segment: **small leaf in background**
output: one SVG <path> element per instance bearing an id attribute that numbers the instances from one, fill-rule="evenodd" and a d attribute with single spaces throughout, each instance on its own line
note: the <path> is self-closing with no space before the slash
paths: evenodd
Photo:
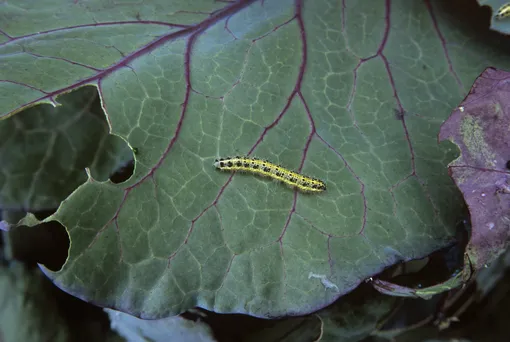
<path id="1" fill-rule="evenodd" d="M 487 68 L 475 82 L 469 94 L 442 126 L 439 137 L 442 141 L 448 139 L 458 145 L 461 155 L 448 166 L 452 177 L 463 194 L 470 211 L 472 230 L 466 252 L 474 269 L 478 269 L 493 261 L 506 250 L 510 242 L 510 137 L 508 129 L 510 125 L 510 101 L 508 80 L 510 73 L 493 68 Z"/>
<path id="2" fill-rule="evenodd" d="M 369 291 L 364 299 L 348 297 L 349 300 L 341 301 L 318 313 L 322 319 L 324 326 L 323 337 L 321 341 L 328 342 L 341 341 L 352 342 L 361 341 L 372 334 L 384 321 L 392 309 L 398 302 L 394 297 L 380 295 L 376 295 Z"/>
<path id="3" fill-rule="evenodd" d="M 2 342 L 17 342 L 21 341 L 40 342 L 48 341 L 61 342 L 68 342 L 72 334 L 64 318 L 60 316 L 54 299 L 42 284 L 45 280 L 40 272 L 33 272 L 29 270 L 21 263 L 13 262 L 10 266 L 0 265 L 0 311 L 0 337 Z"/>
<path id="4" fill-rule="evenodd" d="M 126 341 L 108 328 L 108 322 L 106 314 L 100 309 L 67 294 L 58 289 L 41 273 L 40 269 L 31 267 L 14 260 L 0 264 L 0 327 L 0 338 L 2 342 L 49 342 L 92 341 L 119 342 Z"/>
<path id="5" fill-rule="evenodd" d="M 57 208 L 66 197 L 87 179 L 85 168 L 89 167 L 97 180 L 106 180 L 118 168 L 132 158 L 132 152 L 123 140 L 109 134 L 108 127 L 101 109 L 96 88 L 86 87 L 59 98 L 60 106 L 56 107 L 46 104 L 30 108 L 22 113 L 0 121 L 0 208 L 13 210 L 23 209 L 31 212 Z"/>
<path id="6" fill-rule="evenodd" d="M 450 290 L 464 284 L 463 272 L 456 272 L 451 278 L 446 281 L 436 285 L 425 288 L 411 288 L 386 281 L 377 279 L 373 281 L 373 285 L 376 290 L 384 294 L 401 297 L 407 297 L 429 299 L 433 296 Z"/>

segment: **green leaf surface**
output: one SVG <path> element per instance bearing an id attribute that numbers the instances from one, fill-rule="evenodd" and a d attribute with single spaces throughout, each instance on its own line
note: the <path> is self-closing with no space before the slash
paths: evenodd
<path id="1" fill-rule="evenodd" d="M 96 88 L 87 86 L 79 91 L 64 95 L 59 100 L 62 106 L 56 107 L 47 104 L 31 108 L 19 114 L 0 121 L 0 136 L 2 140 L 0 146 L 0 207 L 5 209 L 35 211 L 56 208 L 70 193 L 87 180 L 85 167 L 90 167 L 94 179 L 106 181 L 111 173 L 132 158 L 132 153 L 123 140 L 118 137 L 109 134 L 107 124 L 103 118 Z"/>
<path id="2" fill-rule="evenodd" d="M 125 139 L 136 151 L 134 176 L 120 185 L 91 178 L 77 189 L 48 220 L 58 220 L 68 229 L 71 240 L 70 256 L 60 272 L 45 271 L 59 287 L 85 300 L 147 318 L 161 318 L 197 306 L 218 312 L 245 313 L 262 317 L 309 313 L 325 306 L 357 286 L 361 281 L 395 262 L 422 257 L 451 242 L 462 201 L 445 168 L 457 153 L 452 143 L 439 148 L 436 138 L 439 127 L 487 63 L 509 65 L 507 59 L 488 45 L 490 39 L 474 36 L 448 14 L 456 9 L 441 1 L 293 1 L 287 0 L 223 2 L 206 0 L 189 2 L 153 1 L 149 4 L 53 1 L 4 3 L 0 24 L 0 115 L 7 116 L 37 103 L 56 103 L 58 95 L 88 84 L 97 86 L 112 133 Z M 329 190 L 317 195 L 301 194 L 276 183 L 249 175 L 223 173 L 213 168 L 214 159 L 234 154 L 258 156 L 324 180 Z"/>

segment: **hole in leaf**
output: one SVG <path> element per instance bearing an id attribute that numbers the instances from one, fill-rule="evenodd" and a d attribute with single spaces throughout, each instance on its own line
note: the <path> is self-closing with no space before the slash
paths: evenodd
<path id="1" fill-rule="evenodd" d="M 61 269 L 67 259 L 70 242 L 69 236 L 64 226 L 56 221 L 49 221 L 32 227 L 26 226 L 17 226 L 12 228 L 9 232 L 9 242 L 12 249 L 13 258 L 31 264 L 40 263 L 52 271 L 57 271 Z"/>
<path id="2" fill-rule="evenodd" d="M 55 209 L 51 209 L 43 210 L 32 212 L 37 219 L 42 221 L 56 212 L 56 207 Z"/>
<path id="3" fill-rule="evenodd" d="M 129 179 L 132 175 L 134 171 L 134 160 L 130 160 L 125 165 L 121 167 L 110 177 L 110 181 L 115 184 L 121 183 L 124 182 Z"/>

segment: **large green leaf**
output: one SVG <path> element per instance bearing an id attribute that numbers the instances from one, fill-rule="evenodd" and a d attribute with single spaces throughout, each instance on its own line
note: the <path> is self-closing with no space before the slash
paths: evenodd
<path id="1" fill-rule="evenodd" d="M 136 151 L 134 176 L 120 185 L 91 178 L 63 202 L 56 214 L 46 220 L 59 220 L 69 231 L 71 246 L 67 262 L 59 272 L 45 271 L 59 287 L 84 299 L 146 318 L 164 317 L 197 306 L 220 312 L 247 313 L 261 317 L 308 313 L 326 305 L 357 286 L 361 281 L 395 262 L 421 257 L 451 242 L 462 201 L 445 169 L 456 153 L 454 146 L 438 147 L 436 137 L 440 125 L 488 62 L 508 66 L 506 58 L 460 28 L 443 1 L 302 1 L 298 0 L 158 2 L 143 5 L 97 1 L 46 1 L 4 2 L 0 23 L 0 80 L 0 114 L 5 116 L 39 103 L 56 103 L 56 96 L 88 84 L 97 86 L 112 133 L 123 137 Z M 249 154 L 264 158 L 324 180 L 329 190 L 319 195 L 302 194 L 275 183 L 248 175 L 222 173 L 213 167 L 213 159 L 233 154 Z"/>

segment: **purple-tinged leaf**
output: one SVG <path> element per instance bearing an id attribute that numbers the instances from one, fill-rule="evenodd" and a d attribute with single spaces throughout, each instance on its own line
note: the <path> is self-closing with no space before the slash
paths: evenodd
<path id="1" fill-rule="evenodd" d="M 439 139 L 452 141 L 460 148 L 461 156 L 449 165 L 450 174 L 461 191 L 469 208 L 472 226 L 470 239 L 466 251 L 473 266 L 477 269 L 492 261 L 506 250 L 510 241 L 510 79 L 510 73 L 493 68 L 488 68 L 477 78 L 469 94 L 455 110 L 441 128 Z"/>

